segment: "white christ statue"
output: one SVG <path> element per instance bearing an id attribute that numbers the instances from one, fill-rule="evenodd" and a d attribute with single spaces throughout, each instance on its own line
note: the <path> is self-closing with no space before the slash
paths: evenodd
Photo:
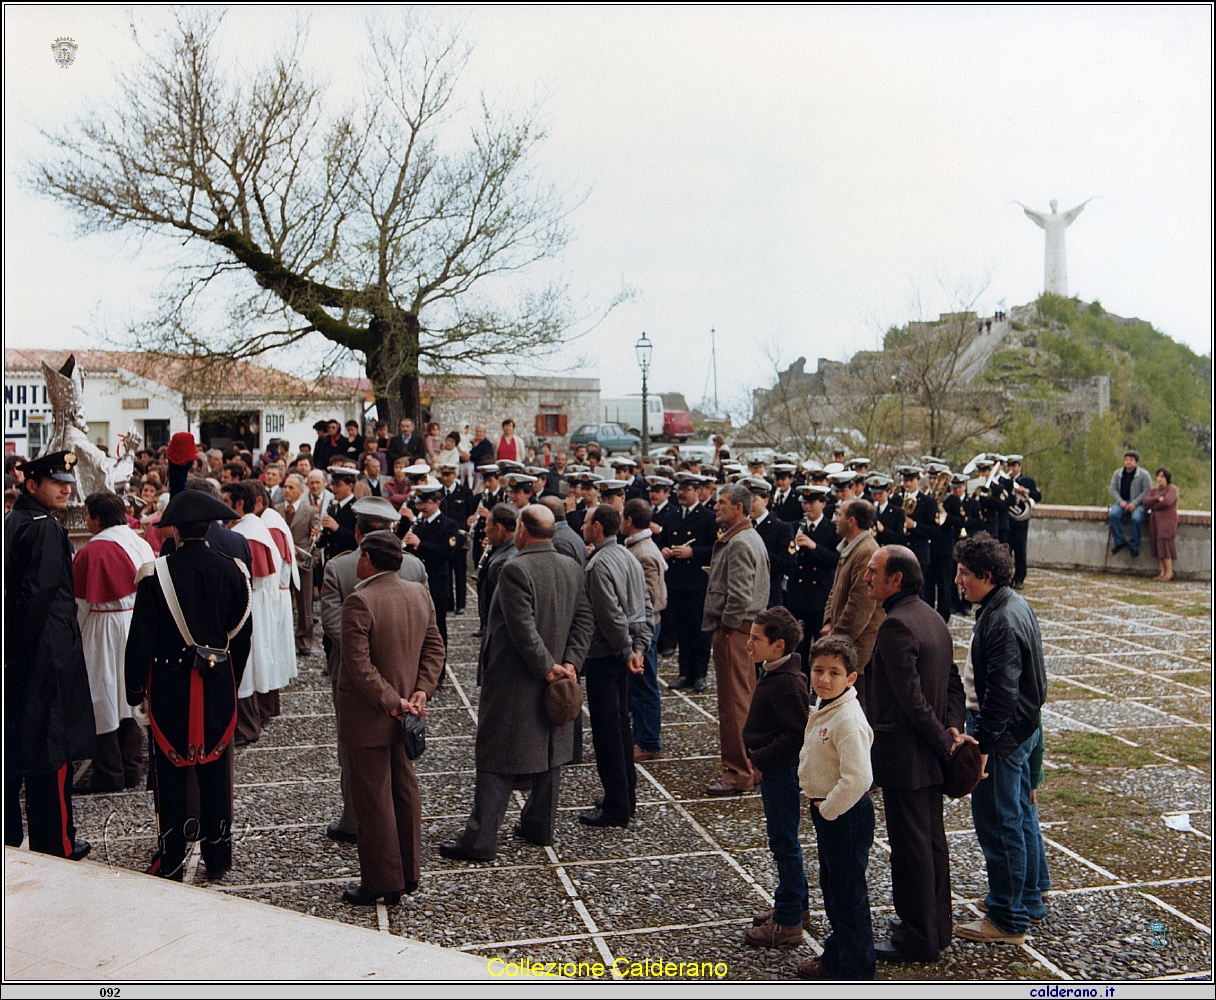
<path id="1" fill-rule="evenodd" d="M 1062 214 L 1057 212 L 1058 202 L 1055 198 L 1050 201 L 1051 214 L 1037 212 L 1018 202 L 1027 216 L 1045 231 L 1044 286 L 1044 291 L 1068 297 L 1068 286 L 1065 247 L 1065 230 L 1076 218 L 1091 198 Z"/>

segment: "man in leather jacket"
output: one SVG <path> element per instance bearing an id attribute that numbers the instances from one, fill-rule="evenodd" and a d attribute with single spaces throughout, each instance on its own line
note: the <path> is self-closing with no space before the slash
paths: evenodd
<path id="1" fill-rule="evenodd" d="M 956 926 L 954 933 L 969 940 L 1021 944 L 1032 920 L 1046 916 L 1040 885 L 1041 837 L 1031 793 L 1030 759 L 1040 737 L 1040 711 L 1046 697 L 1046 679 L 1040 631 L 1034 613 L 1026 601 L 1012 590 L 1014 559 L 1008 547 L 986 533 L 959 541 L 953 554 L 959 568 L 956 579 L 967 600 L 978 603 L 964 685 L 967 703 L 967 730 L 978 742 L 987 772 L 972 794 L 973 823 L 986 860 L 989 886 L 986 918 Z"/>

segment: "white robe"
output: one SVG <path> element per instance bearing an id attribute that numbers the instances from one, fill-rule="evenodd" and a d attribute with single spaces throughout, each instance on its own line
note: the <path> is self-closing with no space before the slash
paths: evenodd
<path id="1" fill-rule="evenodd" d="M 287 556 L 283 560 L 279 572 L 278 615 L 276 636 L 276 642 L 290 654 L 290 678 L 298 676 L 298 667 L 295 654 L 295 634 L 291 593 L 293 585 L 299 591 L 299 573 L 294 558 L 294 543 L 290 527 L 275 509 L 266 509 L 261 516 L 268 529 L 277 529 L 284 535 Z"/>
<path id="2" fill-rule="evenodd" d="M 252 584 L 251 609 L 252 631 L 250 656 L 238 692 L 238 698 L 250 697 L 254 692 L 267 693 L 287 686 L 298 673 L 295 655 L 293 630 L 289 627 L 285 643 L 282 636 L 281 586 L 285 565 L 267 525 L 257 515 L 247 514 L 232 528 L 252 542 L 259 542 L 269 550 L 273 571 L 269 576 L 254 577 Z M 288 590 L 288 609 L 290 613 L 290 594 Z"/>
<path id="3" fill-rule="evenodd" d="M 125 693 L 125 650 L 137 592 L 133 591 L 120 599 L 107 602 L 91 603 L 83 599 L 77 599 L 78 617 L 95 718 L 95 730 L 98 735 L 116 731 L 122 719 L 134 718 L 146 725 L 146 717 L 127 704 Z M 155 558 L 152 548 L 128 526 L 124 524 L 105 528 L 87 543 L 110 542 L 121 548 L 137 572 L 139 567 Z"/>

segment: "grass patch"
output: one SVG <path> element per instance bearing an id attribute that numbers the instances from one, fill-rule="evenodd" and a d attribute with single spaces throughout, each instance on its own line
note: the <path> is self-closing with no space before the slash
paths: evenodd
<path id="1" fill-rule="evenodd" d="M 1176 674 L 1172 673 L 1168 675 L 1169 679 L 1197 687 L 1204 688 L 1210 688 L 1212 683 L 1212 676 L 1211 671 L 1189 671 Z"/>
<path id="2" fill-rule="evenodd" d="M 1184 615 L 1194 617 L 1206 616 L 1211 614 L 1211 606 L 1200 604 L 1195 604 L 1187 607 L 1179 607 L 1177 610 Z"/>
<path id="3" fill-rule="evenodd" d="M 1174 758 L 1184 764 L 1189 764 L 1202 768 L 1211 766 L 1212 735 L 1206 728 L 1186 726 L 1173 729 L 1159 729 L 1148 732 L 1139 731 L 1135 737 L 1142 745 Z"/>
<path id="4" fill-rule="evenodd" d="M 1135 605 L 1153 605 L 1162 603 L 1159 598 L 1146 593 L 1136 592 L 1116 596 L 1114 599 L 1124 603 Z"/>
<path id="5" fill-rule="evenodd" d="M 1070 734 L 1051 747 L 1051 753 L 1069 756 L 1079 763 L 1101 766 L 1119 766 L 1137 768 L 1159 761 L 1147 748 L 1129 746 L 1105 734 L 1084 732 Z"/>
<path id="6" fill-rule="evenodd" d="M 1046 793 L 1044 797 L 1047 801 L 1053 803 L 1058 802 L 1068 806 L 1077 807 L 1088 807 L 1101 804 L 1101 800 L 1096 797 L 1072 788 L 1063 788 L 1058 790 Z"/>

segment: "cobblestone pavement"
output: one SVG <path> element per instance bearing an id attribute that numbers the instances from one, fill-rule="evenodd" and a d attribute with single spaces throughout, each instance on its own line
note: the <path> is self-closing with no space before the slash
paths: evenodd
<path id="1" fill-rule="evenodd" d="M 796 962 L 817 952 L 828 931 L 819 890 L 813 828 L 804 821 L 802 835 L 811 890 L 812 930 L 796 951 L 757 950 L 741 943 L 753 911 L 769 907 L 777 875 L 766 846 L 763 809 L 756 793 L 728 800 L 704 798 L 704 783 L 720 774 L 714 689 L 700 695 L 664 690 L 663 757 L 639 768 L 638 815 L 628 829 L 588 830 L 576 818 L 599 791 L 588 725 L 584 727 L 585 763 L 564 769 L 555 845 L 542 849 L 511 836 L 514 808 L 503 825 L 497 862 L 474 866 L 445 861 L 436 849 L 461 829 L 471 801 L 476 714 L 474 598 L 465 616 L 451 616 L 451 677 L 428 708 L 428 752 L 417 762 L 423 799 L 423 872 L 420 890 L 395 907 L 353 908 L 339 901 L 342 889 L 359 879 L 356 850 L 325 838 L 324 827 L 340 808 L 331 699 L 320 653 L 301 663 L 300 677 L 282 696 L 282 715 L 236 757 L 236 867 L 222 881 L 208 882 L 194 852 L 186 880 L 221 891 L 492 957 L 610 964 L 613 957 L 727 963 L 731 979 L 790 978 Z M 936 965 L 878 966 L 879 978 L 1178 978 L 1211 975 L 1211 594 L 1201 585 L 1033 571 L 1025 592 L 1041 621 L 1049 674 L 1046 774 L 1040 808 L 1054 889 L 1045 919 L 1022 947 L 954 942 Z M 156 832 L 150 792 L 77 797 L 79 835 L 94 842 L 94 859 L 141 870 L 151 857 Z M 956 920 L 975 919 L 986 885 L 983 859 L 971 827 L 969 801 L 946 802 Z M 876 932 L 881 937 L 893 911 L 881 808 L 868 878 Z M 973 619 L 956 617 L 951 626 L 961 664 Z M 674 680 L 676 664 L 668 659 L 659 673 Z"/>

